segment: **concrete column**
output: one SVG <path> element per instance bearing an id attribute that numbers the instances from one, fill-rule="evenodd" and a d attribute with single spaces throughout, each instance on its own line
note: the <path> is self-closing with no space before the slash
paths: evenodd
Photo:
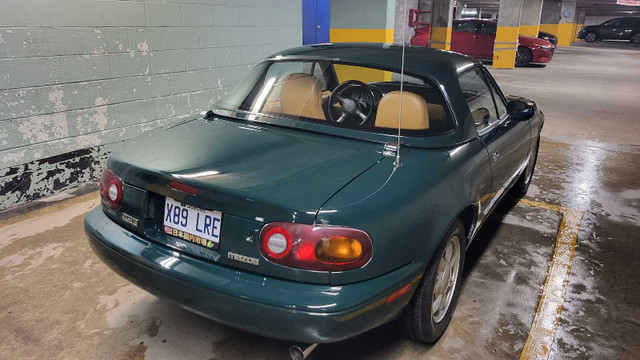
<path id="1" fill-rule="evenodd" d="M 520 23 L 519 33 L 523 35 L 535 37 L 538 35 L 541 17 L 542 10 L 543 0 L 528 0 L 523 2 L 523 7 L 522 7 Z"/>
<path id="2" fill-rule="evenodd" d="M 394 39 L 394 30 L 395 0 L 371 0 L 367 1 L 357 0 L 331 0 L 330 19 L 331 28 L 330 31 L 330 42 L 380 42 L 391 43 Z"/>
<path id="3" fill-rule="evenodd" d="M 558 45 L 563 46 L 567 46 L 571 45 L 571 43 L 575 36 L 575 22 L 577 17 L 576 14 L 576 0 L 563 0 L 561 6 L 560 20 L 558 26 L 558 33 L 555 35 L 558 36 Z"/>
<path id="4" fill-rule="evenodd" d="M 404 37 L 406 43 L 409 43 L 414 34 L 413 28 L 409 27 L 408 23 L 409 17 L 409 13 L 410 9 L 419 9 L 419 0 L 399 0 L 395 2 L 394 41 L 392 41 L 396 44 L 402 44 L 403 35 L 403 31 L 405 32 Z"/>
<path id="5" fill-rule="evenodd" d="M 451 36 L 454 4 L 455 0 L 433 0 L 432 7 L 431 20 L 430 47 L 440 49 L 447 50 L 451 50 Z"/>
<path id="6" fill-rule="evenodd" d="M 518 37 L 520 22 L 520 18 L 524 0 L 501 0 L 499 10 L 498 24 L 494 46 L 493 68 L 502 68 L 513 69 L 515 65 L 516 54 L 518 45 Z"/>
<path id="7" fill-rule="evenodd" d="M 540 30 L 554 34 L 558 37 L 558 46 L 569 46 L 574 38 L 575 37 L 574 30 L 576 28 L 575 21 L 577 17 L 576 14 L 576 0 L 545 0 L 543 6 L 541 19 Z"/>
<path id="8" fill-rule="evenodd" d="M 461 19 L 462 17 L 462 10 L 464 9 L 464 5 L 462 3 L 458 2 L 458 6 L 456 8 L 455 19 Z"/>

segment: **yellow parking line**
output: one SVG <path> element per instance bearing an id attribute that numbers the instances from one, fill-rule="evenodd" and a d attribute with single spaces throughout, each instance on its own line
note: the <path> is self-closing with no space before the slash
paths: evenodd
<path id="1" fill-rule="evenodd" d="M 528 336 L 520 356 L 520 360 L 547 359 L 553 342 L 565 299 L 566 289 L 575 251 L 580 223 L 583 216 L 582 211 L 562 207 L 541 202 L 521 198 L 520 203 L 531 206 L 560 212 L 562 216 L 556 241 L 554 252 L 539 304 Z"/>

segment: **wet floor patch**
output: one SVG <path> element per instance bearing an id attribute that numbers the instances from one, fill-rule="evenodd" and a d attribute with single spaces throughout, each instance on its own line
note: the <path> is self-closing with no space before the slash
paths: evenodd
<path id="1" fill-rule="evenodd" d="M 511 359 L 518 358 L 527 338 L 535 313 L 554 248 L 554 244 L 561 217 L 557 212 L 520 204 L 514 205 L 508 201 L 500 205 L 500 209 L 486 223 L 468 250 L 461 293 L 451 324 L 441 339 L 435 345 L 425 345 L 402 338 L 394 323 L 389 324 L 354 338 L 339 343 L 322 345 L 312 355 L 312 359 Z"/>

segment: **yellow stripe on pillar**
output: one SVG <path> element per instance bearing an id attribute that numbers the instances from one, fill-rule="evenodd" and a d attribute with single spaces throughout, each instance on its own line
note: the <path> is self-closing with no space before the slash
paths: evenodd
<path id="1" fill-rule="evenodd" d="M 519 27 L 504 27 L 498 26 L 495 39 L 494 50 L 493 67 L 498 68 L 513 69 L 515 66 L 515 62 L 518 43 L 518 37 Z"/>
<path id="2" fill-rule="evenodd" d="M 451 44 L 452 28 L 448 27 L 432 27 L 430 35 L 430 42 L 429 47 L 444 50 L 451 50 Z"/>
<path id="3" fill-rule="evenodd" d="M 570 23 L 562 23 L 558 25 L 556 36 L 558 37 L 558 46 L 567 46 L 571 45 L 571 42 L 574 36 L 573 34 L 574 24 Z"/>
<path id="4" fill-rule="evenodd" d="M 537 36 L 539 32 L 539 25 L 521 25 L 519 28 L 519 34 L 522 35 L 534 37 L 538 37 Z"/>
<path id="5" fill-rule="evenodd" d="M 560 24 L 540 24 L 539 29 L 539 31 L 550 33 L 557 36 L 558 30 L 558 25 Z"/>
<path id="6" fill-rule="evenodd" d="M 375 42 L 392 43 L 394 36 L 394 29 L 342 29 L 334 28 L 330 30 L 330 42 Z"/>

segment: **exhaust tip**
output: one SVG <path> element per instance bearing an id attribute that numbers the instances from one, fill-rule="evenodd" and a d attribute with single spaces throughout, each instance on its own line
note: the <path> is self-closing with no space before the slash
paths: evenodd
<path id="1" fill-rule="evenodd" d="M 294 346 L 296 345 L 289 347 L 289 355 L 291 359 L 292 360 L 304 360 L 305 358 L 305 356 L 303 350 L 298 346 Z"/>
<path id="2" fill-rule="evenodd" d="M 315 343 L 314 343 L 303 349 L 300 346 L 294 345 L 289 348 L 289 354 L 291 359 L 294 360 L 305 360 L 317 346 L 319 344 Z"/>

